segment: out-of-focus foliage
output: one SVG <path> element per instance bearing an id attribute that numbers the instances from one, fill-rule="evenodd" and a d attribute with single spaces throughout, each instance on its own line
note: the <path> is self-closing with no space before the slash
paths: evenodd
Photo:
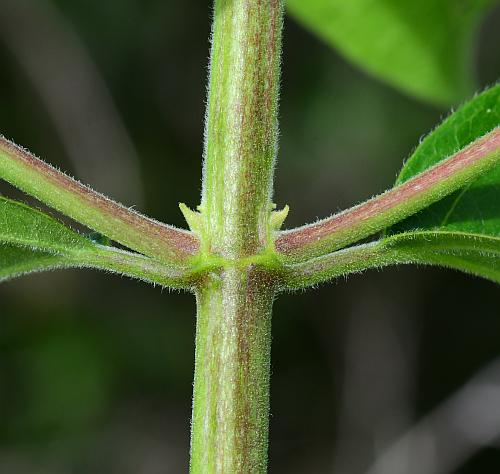
<path id="1" fill-rule="evenodd" d="M 408 93 L 433 102 L 443 104 L 455 103 L 472 91 L 475 80 L 472 52 L 479 21 L 490 5 L 498 0 L 421 0 L 417 1 L 397 0 L 288 0 L 287 5 L 290 12 L 302 23 L 337 49 L 349 59 L 369 72 Z"/>

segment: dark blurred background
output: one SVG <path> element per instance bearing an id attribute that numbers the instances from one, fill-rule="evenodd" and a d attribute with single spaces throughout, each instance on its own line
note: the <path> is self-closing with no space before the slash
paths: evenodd
<path id="1" fill-rule="evenodd" d="M 270 471 L 276 473 L 402 474 L 481 473 L 500 472 L 500 288 L 489 282 L 441 269 L 405 267 L 374 271 L 322 286 L 315 291 L 280 296 L 274 310 L 273 339 Z M 100 190 L 159 219 L 183 227 L 178 201 L 197 206 L 201 184 L 201 157 L 211 9 L 210 1 L 112 0 L 0 0 L 0 132 Z M 154 474 L 187 472 L 196 307 L 193 298 L 94 271 L 68 271 L 25 277 L 0 286 L 0 474 Z M 391 186 L 403 161 L 422 138 L 447 112 L 404 96 L 353 67 L 287 17 L 285 28 L 280 152 L 276 176 L 275 203 L 290 205 L 289 227 L 315 220 L 365 199 Z M 481 27 L 474 65 L 480 88 L 493 83 L 500 75 L 500 12 L 498 8 Z M 3 182 L 0 192 L 32 202 Z"/>

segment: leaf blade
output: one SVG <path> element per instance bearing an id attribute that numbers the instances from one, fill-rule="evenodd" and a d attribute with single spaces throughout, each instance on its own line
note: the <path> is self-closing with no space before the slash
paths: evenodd
<path id="1" fill-rule="evenodd" d="M 0 197 L 0 242 L 19 246 L 30 247 L 39 251 L 44 251 L 54 253 L 64 252 L 65 253 L 92 248 L 92 242 L 88 239 L 67 227 L 50 216 L 20 202 Z"/>
<path id="2" fill-rule="evenodd" d="M 52 217 L 23 203 L 2 197 L 0 197 L 0 282 L 30 273 L 78 266 L 74 259 L 79 255 L 86 252 L 92 252 L 95 246 L 89 239 L 67 227 Z"/>
<path id="3" fill-rule="evenodd" d="M 416 214 L 390 228 L 388 233 L 392 234 L 416 230 L 443 230 L 481 234 L 488 236 L 500 236 L 500 167 L 496 166 L 476 179 L 465 187 Z M 438 163 L 456 150 L 462 148 L 500 125 L 500 83 L 477 96 L 449 117 L 422 141 L 401 171 L 396 184 L 401 184 Z"/>
<path id="4" fill-rule="evenodd" d="M 483 174 L 463 188 L 388 229 L 387 233 L 405 243 L 405 235 L 426 235 L 430 232 L 440 236 L 437 246 L 435 236 L 431 240 L 409 239 L 405 244 L 425 262 L 453 268 L 487 278 L 500 284 L 500 166 L 496 166 L 488 172 Z M 397 180 L 397 184 L 403 183 L 437 163 L 455 149 L 464 146 L 493 129 L 497 129 L 500 123 L 500 83 L 477 96 L 438 126 L 419 146 L 404 166 Z M 460 248 L 457 244 L 457 239 L 469 239 L 469 244 Z"/>
<path id="5" fill-rule="evenodd" d="M 66 258 L 63 256 L 45 252 L 36 251 L 32 249 L 6 244 L 0 245 L 0 283 L 26 274 L 51 270 L 59 268 L 65 268 L 70 266 Z"/>
<path id="6" fill-rule="evenodd" d="M 190 268 L 180 270 L 177 266 L 171 267 L 157 260 L 138 254 L 99 244 L 71 229 L 47 214 L 16 201 L 0 197 L 0 282 L 30 273 L 65 268 L 90 268 L 108 271 L 167 287 L 182 288 L 190 288 Z"/>

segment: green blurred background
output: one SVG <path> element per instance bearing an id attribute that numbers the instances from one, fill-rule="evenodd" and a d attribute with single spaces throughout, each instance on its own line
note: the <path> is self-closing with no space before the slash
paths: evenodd
<path id="1" fill-rule="evenodd" d="M 273 339 L 270 471 L 274 473 L 406 474 L 500 472 L 500 289 L 491 283 L 446 270 L 407 267 L 350 277 L 308 292 L 280 296 L 274 308 Z M 163 221 L 184 226 L 177 202 L 198 205 L 201 182 L 201 158 L 211 10 L 210 1 L 110 0 L 0 0 L 0 132 L 98 189 Z M 194 348 L 195 304 L 191 295 L 172 293 L 104 273 L 73 271 L 33 275 L 0 286 L 0 474 L 151 474 L 187 472 L 190 410 Z M 276 172 L 275 203 L 292 208 L 286 226 L 295 226 L 349 206 L 389 187 L 409 152 L 447 112 L 410 99 L 365 75 L 288 18 L 285 25 L 280 153 Z M 480 88 L 495 82 L 500 75 L 500 12 L 498 8 L 481 27 L 475 63 Z M 32 202 L 3 182 L 0 192 Z"/>

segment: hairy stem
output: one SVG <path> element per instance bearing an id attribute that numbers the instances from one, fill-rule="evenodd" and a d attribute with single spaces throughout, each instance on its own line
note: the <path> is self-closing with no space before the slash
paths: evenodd
<path id="1" fill-rule="evenodd" d="M 266 473 L 268 439 L 269 383 L 271 311 L 275 288 L 257 268 L 242 269 L 234 267 L 226 270 L 220 275 L 211 275 L 197 293 L 198 314 L 197 319 L 195 382 L 192 428 L 191 473 Z"/>
<path id="2" fill-rule="evenodd" d="M 191 272 L 180 269 L 167 266 L 160 262 L 149 257 L 115 248 L 103 246 L 99 246 L 91 251 L 76 253 L 71 257 L 75 266 L 80 267 L 84 267 L 107 271 L 137 279 L 160 286 L 172 288 L 192 290 L 193 285 Z"/>
<path id="3" fill-rule="evenodd" d="M 465 232 L 433 231 L 416 231 L 396 235 L 373 242 L 347 248 L 302 262 L 285 265 L 281 270 L 280 289 L 287 291 L 307 288 L 328 281 L 337 277 L 361 272 L 370 269 L 402 264 L 421 264 L 441 266 L 455 269 L 500 282 L 500 238 Z"/>
<path id="4" fill-rule="evenodd" d="M 272 177 L 277 147 L 277 120 L 283 0 L 215 0 L 209 95 L 208 103 L 200 232 L 202 253 L 222 262 L 222 266 L 209 272 L 199 284 L 197 292 L 198 314 L 192 433 L 191 473 L 266 473 L 268 434 L 270 333 L 271 310 L 275 287 L 266 269 L 255 262 L 268 256 L 272 259 L 273 237 L 271 218 Z"/>
<path id="5" fill-rule="evenodd" d="M 96 231 L 132 249 L 158 259 L 168 264 L 182 264 L 197 251 L 199 244 L 197 239 L 189 232 L 160 223 L 144 216 L 113 201 L 85 186 L 61 172 L 4 138 L 0 136 L 0 177 L 44 203 Z"/>
<path id="6" fill-rule="evenodd" d="M 327 254 L 371 235 L 413 214 L 459 189 L 500 163 L 500 129 L 499 127 L 454 155 L 408 181 L 358 206 L 313 224 L 281 233 L 276 242 L 276 248 L 288 262 L 297 262 Z"/>
<path id="7" fill-rule="evenodd" d="M 270 238 L 268 225 L 272 190 L 272 178 L 277 146 L 277 120 L 282 19 L 282 0 L 216 0 L 213 32 L 206 133 L 202 202 L 201 206 L 207 227 L 207 246 L 211 252 L 232 258 L 255 254 L 267 246 Z"/>
<path id="8" fill-rule="evenodd" d="M 145 256 L 110 247 L 101 246 L 77 251 L 63 251 L 59 252 L 38 250 L 35 254 L 32 248 L 26 246 L 2 242 L 2 259 L 0 263 L 0 282 L 21 276 L 28 273 L 71 268 L 84 268 L 100 270 L 132 278 L 163 287 L 192 290 L 193 285 L 192 276 L 189 272 L 184 272 L 177 269 L 170 268 L 155 260 Z M 6 249 L 12 250 L 15 260 L 6 261 Z M 23 250 L 27 258 L 23 259 Z"/>

